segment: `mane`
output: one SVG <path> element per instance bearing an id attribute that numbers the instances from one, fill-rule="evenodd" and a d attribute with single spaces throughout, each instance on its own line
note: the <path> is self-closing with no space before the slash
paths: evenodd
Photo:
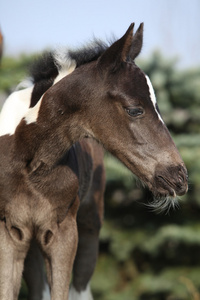
<path id="1" fill-rule="evenodd" d="M 97 60 L 99 56 L 101 56 L 110 45 L 111 44 L 109 44 L 97 39 L 94 39 L 91 43 L 83 47 L 76 50 L 69 50 L 69 57 L 74 60 L 76 61 L 76 66 L 79 67 L 79 66 L 92 61 Z"/>
<path id="2" fill-rule="evenodd" d="M 44 80 L 49 80 L 54 79 L 58 75 L 61 70 L 69 69 L 71 65 L 75 64 L 76 68 L 80 66 L 90 62 L 98 59 L 105 51 L 109 46 L 109 44 L 95 38 L 92 42 L 83 47 L 73 50 L 75 49 L 64 48 L 51 51 L 47 51 L 42 54 L 31 66 L 29 72 L 31 77 L 34 84 Z"/>
<path id="3" fill-rule="evenodd" d="M 58 74 L 58 71 L 52 51 L 48 51 L 50 52 L 45 52 L 36 59 L 30 67 L 29 72 L 31 77 L 34 84 L 42 80 L 46 80 L 51 78 L 55 78 Z"/>

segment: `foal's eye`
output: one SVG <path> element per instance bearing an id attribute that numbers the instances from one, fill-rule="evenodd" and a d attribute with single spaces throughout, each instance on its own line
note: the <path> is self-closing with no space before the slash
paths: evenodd
<path id="1" fill-rule="evenodd" d="M 132 117 L 136 117 L 143 114 L 143 109 L 141 108 L 125 108 L 126 112 Z"/>

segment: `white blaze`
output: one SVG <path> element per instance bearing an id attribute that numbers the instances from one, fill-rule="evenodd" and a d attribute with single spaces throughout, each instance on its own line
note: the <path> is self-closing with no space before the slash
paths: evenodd
<path id="1" fill-rule="evenodd" d="M 157 110 L 156 105 L 157 101 L 156 103 L 156 98 L 154 90 L 150 80 L 148 76 L 146 75 L 145 75 L 148 87 L 149 87 L 150 97 L 151 100 L 153 104 L 155 110 L 157 114 L 159 119 L 160 119 L 163 124 L 164 122 L 161 117 L 158 111 Z"/>

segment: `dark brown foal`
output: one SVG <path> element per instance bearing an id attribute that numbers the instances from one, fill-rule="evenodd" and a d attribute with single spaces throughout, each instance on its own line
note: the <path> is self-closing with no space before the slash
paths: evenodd
<path id="1" fill-rule="evenodd" d="M 160 115 L 151 83 L 149 79 L 134 62 L 142 47 L 143 31 L 143 23 L 133 36 L 133 24 L 131 24 L 124 36 L 106 49 L 101 50 L 99 54 L 76 68 L 72 68 L 73 59 L 68 67 L 73 69 L 60 80 L 56 80 L 58 73 L 53 66 L 53 74 L 51 80 L 47 80 L 49 72 L 45 72 L 44 81 L 35 83 L 31 91 L 39 101 L 25 113 L 16 129 L 0 137 L 0 240 L 0 300 L 17 300 L 23 267 L 23 263 L 33 239 L 37 242 L 44 256 L 52 300 L 64 300 L 68 299 L 71 272 L 74 264 L 74 274 L 70 296 L 72 300 L 91 297 L 88 285 L 95 266 L 98 246 L 98 236 L 102 221 L 103 207 L 103 196 L 105 180 L 103 164 L 103 152 L 99 144 L 118 158 L 149 187 L 157 200 L 156 205 L 161 209 L 174 203 L 175 195 L 183 195 L 187 190 L 187 174 L 185 166 L 171 137 Z M 42 85 L 43 95 L 38 90 Z"/>

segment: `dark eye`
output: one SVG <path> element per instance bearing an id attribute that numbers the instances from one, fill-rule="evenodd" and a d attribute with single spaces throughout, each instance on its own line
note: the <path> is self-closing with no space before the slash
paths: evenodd
<path id="1" fill-rule="evenodd" d="M 135 117 L 136 117 L 143 114 L 143 109 L 141 108 L 125 108 L 126 111 L 130 116 Z"/>

